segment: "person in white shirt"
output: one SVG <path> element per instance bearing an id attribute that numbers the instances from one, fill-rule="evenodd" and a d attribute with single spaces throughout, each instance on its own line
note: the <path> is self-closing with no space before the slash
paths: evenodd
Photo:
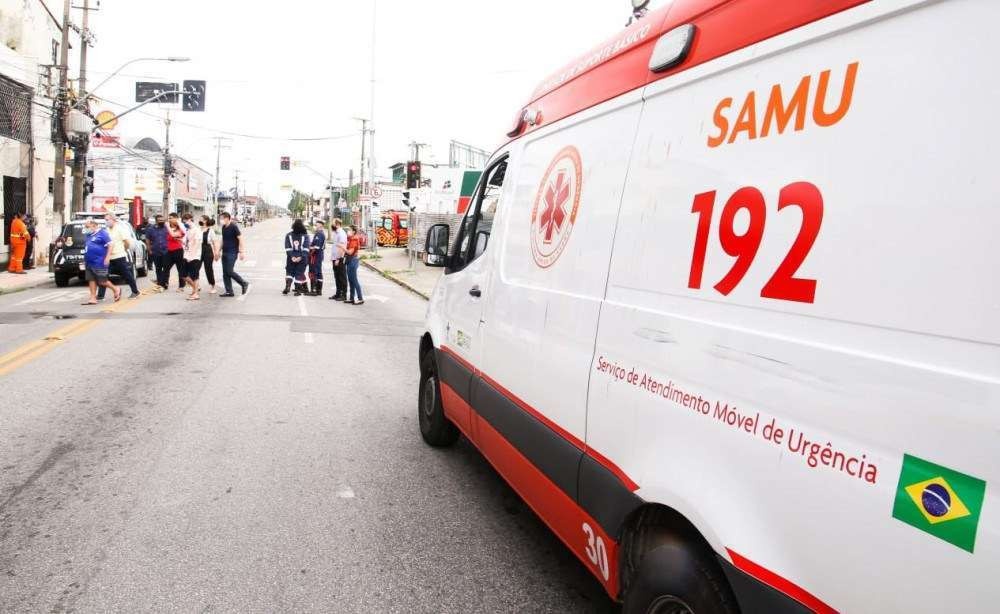
<path id="1" fill-rule="evenodd" d="M 332 252 L 332 256 L 335 285 L 335 294 L 329 298 L 331 300 L 345 301 L 347 294 L 347 267 L 345 258 L 348 238 L 340 219 L 334 219 L 332 223 L 333 228 L 332 239 L 333 247 Z"/>
<path id="2" fill-rule="evenodd" d="M 133 237 L 126 224 L 118 221 L 117 217 L 112 213 L 106 213 L 105 218 L 109 234 L 112 239 L 110 251 L 109 275 L 117 275 L 127 282 L 131 291 L 130 299 L 137 299 L 140 295 L 133 272 L 130 256 Z M 106 288 L 101 285 L 97 295 L 97 300 L 103 300 Z"/>
<path id="3" fill-rule="evenodd" d="M 191 288 L 191 293 L 186 300 L 193 301 L 200 299 L 200 290 L 199 281 L 201 265 L 203 235 L 201 231 L 205 230 L 203 221 L 199 223 L 199 228 L 195 228 L 193 222 L 193 215 L 185 212 L 182 217 L 183 224 L 188 227 L 183 240 L 185 265 L 185 283 Z"/>

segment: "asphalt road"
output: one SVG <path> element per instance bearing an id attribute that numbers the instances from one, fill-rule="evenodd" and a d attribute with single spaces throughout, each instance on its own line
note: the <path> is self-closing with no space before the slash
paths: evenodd
<path id="1" fill-rule="evenodd" d="M 254 285 L 246 299 L 223 299 L 205 293 L 201 302 L 188 302 L 176 291 L 94 308 L 78 305 L 86 292 L 76 284 L 66 290 L 48 286 L 0 298 L 0 612 L 613 612 L 600 586 L 467 442 L 444 451 L 425 447 L 418 433 L 416 344 L 427 303 L 391 283 L 362 270 L 367 303 L 357 308 L 319 298 L 282 296 L 285 220 L 273 220 L 246 231 L 251 251 L 238 267 Z"/>

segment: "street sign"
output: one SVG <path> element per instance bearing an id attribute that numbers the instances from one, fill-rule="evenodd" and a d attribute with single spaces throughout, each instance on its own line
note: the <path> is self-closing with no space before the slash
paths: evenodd
<path id="1" fill-rule="evenodd" d="M 376 185 L 377 186 L 373 186 L 371 191 L 374 198 L 378 198 L 382 196 L 382 191 L 380 187 Z"/>
<path id="2" fill-rule="evenodd" d="M 373 196 L 371 195 L 366 194 L 362 194 L 358 197 L 361 202 L 369 202 L 373 200 Z"/>
<path id="3" fill-rule="evenodd" d="M 112 131 L 118 126 L 118 120 L 114 112 L 107 110 L 103 110 L 98 113 L 95 118 L 96 125 L 100 126 L 103 131 Z"/>
<path id="4" fill-rule="evenodd" d="M 161 103 L 177 103 L 179 99 L 179 88 L 177 83 L 149 82 L 136 82 L 136 96 L 135 101 L 138 103 L 144 102 L 164 92 L 178 92 L 174 94 L 164 96 L 155 101 Z"/>

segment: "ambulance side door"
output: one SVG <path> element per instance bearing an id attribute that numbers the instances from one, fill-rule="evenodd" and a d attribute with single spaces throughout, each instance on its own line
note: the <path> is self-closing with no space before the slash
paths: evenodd
<path id="1" fill-rule="evenodd" d="M 488 277 L 488 259 L 482 257 L 489 242 L 493 217 L 499 202 L 508 160 L 504 154 L 484 172 L 456 235 L 448 267 L 440 283 L 445 314 L 444 337 L 441 343 L 442 352 L 439 358 L 442 379 L 461 399 L 464 403 L 445 403 L 446 414 L 468 437 L 475 437 L 470 429 L 471 384 L 476 371 L 482 368 L 481 324 L 485 289 Z"/>

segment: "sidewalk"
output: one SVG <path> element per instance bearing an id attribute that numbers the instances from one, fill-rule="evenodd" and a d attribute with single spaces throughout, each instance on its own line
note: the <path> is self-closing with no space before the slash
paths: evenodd
<path id="1" fill-rule="evenodd" d="M 5 269 L 0 273 L 0 295 L 7 294 L 36 287 L 48 283 L 53 283 L 53 279 L 52 275 L 45 266 L 28 270 L 26 275 L 20 275 L 8 273 Z"/>
<path id="2" fill-rule="evenodd" d="M 431 294 L 438 279 L 444 273 L 442 268 L 428 267 L 418 260 L 414 260 L 414 271 L 409 271 L 409 258 L 403 248 L 388 248 L 382 247 L 377 251 L 381 259 L 375 260 L 361 259 L 363 265 L 402 286 L 429 300 Z M 367 255 L 371 252 L 367 252 L 363 255 Z"/>

